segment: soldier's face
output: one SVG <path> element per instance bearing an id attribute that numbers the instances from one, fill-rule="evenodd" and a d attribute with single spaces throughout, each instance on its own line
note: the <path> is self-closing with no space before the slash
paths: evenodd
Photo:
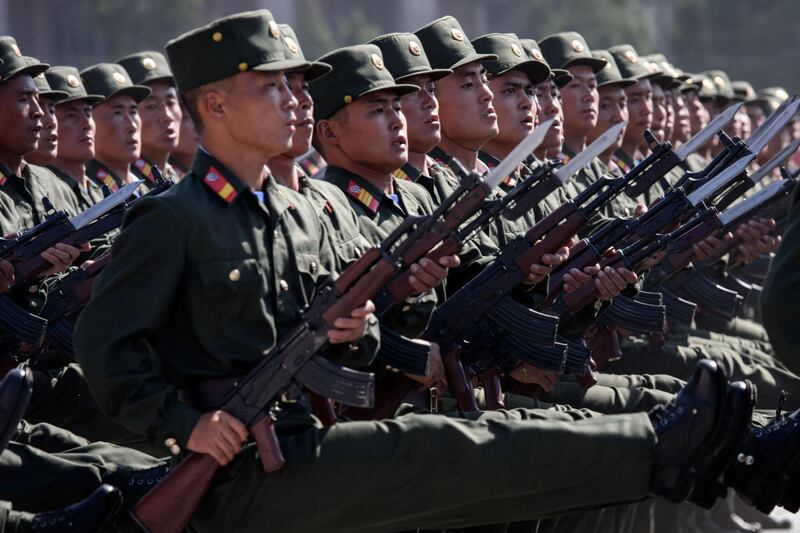
<path id="1" fill-rule="evenodd" d="M 14 157 L 23 156 L 35 150 L 40 136 L 43 112 L 39 103 L 37 89 L 31 77 L 26 74 L 20 74 L 0 83 L 0 156 L 8 155 Z"/>
<path id="2" fill-rule="evenodd" d="M 182 114 L 178 144 L 172 153 L 192 156 L 196 151 L 199 144 L 199 136 L 193 120 L 188 112 L 182 104 L 181 107 Z"/>
<path id="3" fill-rule="evenodd" d="M 675 124 L 672 137 L 674 141 L 683 142 L 689 139 L 691 132 L 690 117 L 689 112 L 684 95 L 676 91 L 673 91 L 673 97 L 671 100 L 675 116 Z"/>
<path id="4" fill-rule="evenodd" d="M 733 121 L 732 119 L 731 121 L 723 127 L 723 131 L 732 137 L 737 137 L 742 138 L 742 134 L 741 127 L 742 123 L 735 114 Z M 712 117 L 717 115 L 724 111 L 731 103 L 731 101 L 725 98 L 718 98 L 713 106 L 713 112 Z M 742 112 L 741 108 L 737 113 L 737 115 Z"/>
<path id="5" fill-rule="evenodd" d="M 173 84 L 162 81 L 148 83 L 152 91 L 150 95 L 139 104 L 139 114 L 141 118 L 142 128 L 141 134 L 143 151 L 148 152 L 153 151 L 158 153 L 171 152 L 178 144 L 181 118 L 182 114 L 176 90 Z"/>
<path id="6" fill-rule="evenodd" d="M 663 142 L 667 117 L 666 110 L 666 100 L 664 91 L 658 84 L 652 84 L 652 96 L 653 110 L 652 129 L 654 134 L 658 140 Z"/>
<path id="7" fill-rule="evenodd" d="M 691 92 L 686 94 L 686 98 L 687 108 L 689 112 L 689 119 L 691 134 L 694 135 L 707 125 L 709 121 L 709 115 L 704 105 L 703 105 L 696 92 Z"/>
<path id="8" fill-rule="evenodd" d="M 538 85 L 535 90 L 536 98 L 538 105 L 537 123 L 542 123 L 553 118 L 553 123 L 550 128 L 537 153 L 541 157 L 554 156 L 561 152 L 563 145 L 563 113 L 561 103 L 560 91 L 557 85 L 553 81 L 549 80 Z"/>
<path id="9" fill-rule="evenodd" d="M 401 107 L 407 123 L 407 131 L 409 150 L 416 153 L 427 153 L 439 144 L 441 137 L 441 126 L 439 118 L 439 108 L 435 93 L 436 85 L 430 76 L 414 76 L 402 81 L 420 87 L 419 91 L 401 97 Z"/>
<path id="10" fill-rule="evenodd" d="M 737 112 L 734 118 L 739 124 L 740 134 L 742 139 L 747 139 L 750 135 L 752 130 L 750 118 L 743 105 Z"/>
<path id="11" fill-rule="evenodd" d="M 56 114 L 58 122 L 58 132 L 59 138 L 57 155 L 59 159 L 79 163 L 84 163 L 94 158 L 95 153 L 94 144 L 95 126 L 90 105 L 81 101 L 74 101 L 56 105 Z"/>
<path id="12" fill-rule="evenodd" d="M 467 149 L 476 151 L 499 132 L 496 113 L 492 104 L 493 94 L 489 88 L 484 71 L 479 62 L 472 62 L 455 69 L 453 73 L 437 81 L 436 88 L 436 97 L 439 102 L 442 134 Z"/>
<path id="13" fill-rule="evenodd" d="M 492 141 L 515 146 L 534 129 L 537 107 L 533 84 L 524 72 L 512 71 L 496 77 L 489 81 L 489 86 L 494 96 L 492 103 L 497 115 L 499 133 Z"/>
<path id="14" fill-rule="evenodd" d="M 596 78 L 592 69 L 587 66 L 573 66 L 568 69 L 574 78 L 561 90 L 564 118 L 564 127 L 568 135 L 575 135 L 580 136 L 585 135 L 595 127 L 597 121 L 598 107 L 598 95 Z"/>
<path id="15" fill-rule="evenodd" d="M 392 90 L 385 90 L 363 96 L 337 112 L 345 115 L 342 120 L 331 120 L 330 124 L 336 131 L 338 148 L 350 162 L 378 173 L 385 174 L 391 173 L 406 163 L 408 159 L 408 147 L 406 133 L 406 121 L 401 109 L 400 97 Z"/>
<path id="16" fill-rule="evenodd" d="M 218 123 L 224 127 L 227 134 L 242 151 L 252 151 L 263 156 L 265 161 L 272 157 L 290 151 L 295 130 L 297 102 L 290 89 L 284 72 L 270 72 L 250 71 L 234 75 L 229 90 L 224 92 L 216 104 L 217 110 L 211 110 L 223 121 Z"/>
<path id="17" fill-rule="evenodd" d="M 635 84 L 625 89 L 629 115 L 629 123 L 625 133 L 624 142 L 636 145 L 642 141 L 645 130 L 651 128 L 653 119 L 652 88 L 651 82 L 646 79 L 642 79 Z"/>
<path id="18" fill-rule="evenodd" d="M 750 118 L 751 126 L 751 130 L 754 130 L 760 126 L 764 121 L 766 117 L 763 108 L 759 105 L 755 103 L 749 103 L 744 105 L 747 113 Z"/>
<path id="19" fill-rule="evenodd" d="M 51 97 L 45 96 L 40 96 L 40 106 L 43 112 L 42 121 L 42 130 L 39 137 L 36 150 L 27 156 L 28 160 L 36 164 L 43 165 L 53 160 L 56 156 L 58 145 L 58 125 L 55 108 L 55 102 Z"/>
<path id="20" fill-rule="evenodd" d="M 599 110 L 597 124 L 595 128 L 587 135 L 587 142 L 591 142 L 611 127 L 617 124 L 628 122 L 628 113 L 625 93 L 624 89 L 618 86 L 611 85 L 598 88 L 599 98 Z M 620 134 L 617 140 L 607 151 L 614 152 L 621 146 L 624 135 L 624 129 Z"/>
<path id="21" fill-rule="evenodd" d="M 109 163 L 129 164 L 140 157 L 141 145 L 141 121 L 138 110 L 138 105 L 132 97 L 119 95 L 111 98 L 98 105 L 92 110 L 96 126 L 95 146 L 96 156 L 99 160 Z"/>
<path id="22" fill-rule="evenodd" d="M 297 101 L 296 120 L 295 131 L 292 138 L 292 147 L 285 155 L 291 158 L 300 157 L 308 151 L 311 145 L 311 141 L 314 127 L 313 112 L 313 101 L 308 91 L 308 84 L 303 73 L 292 73 L 287 75 L 287 82 L 292 94 Z"/>

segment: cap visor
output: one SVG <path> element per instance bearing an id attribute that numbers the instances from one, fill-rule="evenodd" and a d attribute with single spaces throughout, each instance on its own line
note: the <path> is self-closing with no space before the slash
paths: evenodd
<path id="1" fill-rule="evenodd" d="M 603 87 L 616 86 L 624 89 L 625 88 L 632 86 L 638 83 L 638 81 L 634 79 L 629 78 L 625 78 L 620 80 L 610 81 L 598 84 L 598 87 Z"/>
<path id="2" fill-rule="evenodd" d="M 47 71 L 50 67 L 50 65 L 41 63 L 37 63 L 35 64 L 31 64 L 25 65 L 11 71 L 6 75 L 4 79 L 7 79 L 14 76 L 22 74 L 26 74 L 34 77 Z"/>
<path id="3" fill-rule="evenodd" d="M 79 96 L 69 97 L 65 99 L 58 102 L 60 104 L 71 102 L 76 102 L 85 101 L 88 105 L 93 106 L 97 105 L 105 99 L 102 95 L 87 95 L 85 96 Z"/>
<path id="4" fill-rule="evenodd" d="M 378 86 L 368 90 L 358 95 L 356 99 L 358 99 L 371 94 L 382 91 L 390 91 L 395 93 L 399 96 L 401 96 L 419 91 L 420 87 L 410 84 L 388 84 L 386 85 Z"/>
<path id="5" fill-rule="evenodd" d="M 470 54 L 458 61 L 454 64 L 449 66 L 451 70 L 455 69 L 472 62 L 481 61 L 497 60 L 498 56 L 491 54 Z"/>
<path id="6" fill-rule="evenodd" d="M 550 68 L 539 61 L 533 60 L 521 62 L 510 70 L 516 70 L 524 72 L 529 78 L 533 85 L 537 85 L 549 79 L 550 75 Z"/>
<path id="7" fill-rule="evenodd" d="M 279 60 L 257 65 L 250 68 L 250 70 L 254 70 L 267 72 L 286 71 L 303 71 L 308 69 L 311 67 L 312 63 L 308 61 L 292 60 Z"/>
<path id="8" fill-rule="evenodd" d="M 603 69 L 607 63 L 606 59 L 592 58 L 577 58 L 568 62 L 563 66 L 566 68 L 573 66 L 587 66 L 591 68 L 596 73 Z"/>
<path id="9" fill-rule="evenodd" d="M 428 70 L 423 70 L 406 74 L 406 75 L 397 77 L 396 80 L 399 84 L 409 78 L 417 76 L 430 76 L 433 81 L 438 80 L 452 74 L 452 70 L 446 69 L 432 69 Z"/>
<path id="10" fill-rule="evenodd" d="M 42 96 L 52 98 L 57 104 L 69 98 L 70 94 L 65 91 L 55 90 L 48 91 L 41 91 L 37 94 L 41 97 Z"/>
<path id="11" fill-rule="evenodd" d="M 311 62 L 308 68 L 300 71 L 305 75 L 305 80 L 308 82 L 318 79 L 332 71 L 332 67 L 326 63 L 320 62 Z"/>
<path id="12" fill-rule="evenodd" d="M 109 99 L 116 96 L 130 96 L 138 103 L 140 103 L 150 95 L 152 91 L 149 87 L 137 85 L 132 85 L 134 86 L 125 87 L 111 93 L 106 99 Z"/>

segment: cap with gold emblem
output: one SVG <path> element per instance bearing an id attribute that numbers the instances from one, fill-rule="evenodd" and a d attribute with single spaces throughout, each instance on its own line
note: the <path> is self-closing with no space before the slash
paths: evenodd
<path id="1" fill-rule="evenodd" d="M 414 32 L 422 45 L 432 67 L 436 69 L 455 69 L 472 62 L 498 59 L 492 54 L 481 54 L 477 53 L 465 35 L 458 21 L 453 16 L 445 16 L 434 21 Z"/>
<path id="2" fill-rule="evenodd" d="M 574 78 L 568 70 L 556 68 L 552 68 L 544 57 L 537 41 L 530 38 L 520 39 L 520 42 L 528 55 L 531 59 L 542 63 L 550 69 L 550 78 L 559 88 L 563 87 Z"/>
<path id="3" fill-rule="evenodd" d="M 711 79 L 715 86 L 717 92 L 716 97 L 717 99 L 726 100 L 732 100 L 736 97 L 729 77 L 723 70 L 709 70 L 702 72 Z"/>
<path id="4" fill-rule="evenodd" d="M 658 84 L 667 90 L 680 88 L 683 82 L 679 77 L 680 73 L 673 66 L 663 54 L 657 53 L 647 55 L 642 58 L 648 66 L 648 70 L 654 71 L 658 70 L 661 71 L 661 75 L 654 78 L 654 82 Z"/>
<path id="5" fill-rule="evenodd" d="M 5 81 L 15 75 L 20 74 L 27 74 L 33 77 L 38 75 L 46 71 L 49 65 L 24 57 L 14 38 L 10 36 L 0 36 L 0 82 Z"/>
<path id="6" fill-rule="evenodd" d="M 589 66 L 596 74 L 605 66 L 606 61 L 593 56 L 584 38 L 578 32 L 570 31 L 553 34 L 538 41 L 540 50 L 551 67 L 566 69 L 572 66 Z"/>
<path id="7" fill-rule="evenodd" d="M 536 85 L 550 78 L 550 67 L 542 61 L 530 58 L 516 34 L 510 33 L 494 33 L 481 36 L 471 41 L 476 51 L 480 53 L 495 55 L 498 59 L 481 61 L 489 76 L 499 76 L 510 71 L 520 71 L 527 75 L 532 84 Z"/>
<path id="8" fill-rule="evenodd" d="M 413 76 L 430 76 L 434 81 L 452 73 L 451 69 L 433 69 L 418 37 L 412 33 L 392 33 L 379 36 L 369 42 L 380 48 L 387 68 L 398 82 Z"/>
<path id="9" fill-rule="evenodd" d="M 699 73 L 697 74 L 691 74 L 690 83 L 698 87 L 697 95 L 701 100 L 706 101 L 713 100 L 717 95 L 717 90 L 715 85 L 711 78 L 704 74 Z"/>
<path id="10" fill-rule="evenodd" d="M 420 89 L 415 85 L 398 84 L 384 64 L 381 49 L 371 43 L 340 48 L 323 56 L 318 60 L 333 66 L 331 73 L 310 83 L 309 90 L 314 102 L 314 117 L 316 121 L 328 119 L 343 107 L 368 94 L 385 90 L 393 91 L 400 95 L 411 93 Z"/>
<path id="11" fill-rule="evenodd" d="M 278 24 L 285 48 L 284 53 L 287 59 L 291 59 L 303 62 L 307 61 L 300 47 L 298 39 L 293 29 L 287 24 Z M 309 67 L 303 70 L 304 77 L 307 82 L 323 76 L 331 71 L 331 66 L 325 63 L 317 62 L 309 62 Z"/>
<path id="12" fill-rule="evenodd" d="M 606 50 L 601 49 L 592 51 L 593 56 L 607 61 L 606 66 L 596 74 L 597 83 L 598 87 L 616 86 L 623 88 L 636 84 L 637 80 L 630 78 L 623 78 L 617 66 L 614 57 Z"/>
<path id="13" fill-rule="evenodd" d="M 731 82 L 737 101 L 747 102 L 751 102 L 755 101 L 757 95 L 751 83 L 744 80 L 735 80 Z"/>
<path id="14" fill-rule="evenodd" d="M 37 89 L 40 97 L 48 98 L 55 102 L 60 102 L 68 98 L 69 94 L 63 90 L 53 89 L 49 84 L 43 71 L 32 78 Z M 24 60 L 32 64 L 41 64 L 37 59 L 30 57 L 23 57 Z"/>
<path id="15" fill-rule="evenodd" d="M 143 85 L 152 82 L 165 82 L 174 83 L 174 79 L 165 56 L 159 52 L 155 51 L 145 51 L 126 56 L 116 62 L 127 71 L 134 84 Z"/>
<path id="16" fill-rule="evenodd" d="M 63 91 L 68 95 L 65 99 L 60 101 L 59 103 L 84 100 L 91 105 L 95 105 L 103 100 L 103 96 L 94 94 L 88 94 L 81 80 L 79 72 L 77 68 L 70 66 L 56 66 L 48 69 L 45 75 L 49 84 L 52 89 Z"/>
<path id="17" fill-rule="evenodd" d="M 623 44 L 610 47 L 608 50 L 614 58 L 622 76 L 625 78 L 630 78 L 638 80 L 645 79 L 652 79 L 656 78 L 662 74 L 659 69 L 650 69 L 641 58 L 633 46 L 629 44 Z"/>
<path id="18" fill-rule="evenodd" d="M 87 68 L 80 72 L 81 78 L 87 92 L 101 95 L 106 99 L 118 96 L 130 96 L 138 103 L 148 97 L 151 91 L 149 87 L 133 84 L 127 72 L 121 65 L 114 63 L 101 63 Z"/>
<path id="19" fill-rule="evenodd" d="M 770 114 L 777 110 L 782 103 L 789 98 L 789 93 L 782 87 L 776 86 L 762 89 L 757 92 L 756 101 L 761 104 L 766 114 Z"/>
<path id="20" fill-rule="evenodd" d="M 269 10 L 264 9 L 235 14 L 214 21 L 205 26 L 195 29 L 168 42 L 166 46 L 166 52 L 179 92 L 183 93 L 208 83 L 228 78 L 242 72 L 253 70 L 270 72 L 303 70 L 309 68 L 309 62 L 286 58 L 284 41 L 279 27 Z"/>

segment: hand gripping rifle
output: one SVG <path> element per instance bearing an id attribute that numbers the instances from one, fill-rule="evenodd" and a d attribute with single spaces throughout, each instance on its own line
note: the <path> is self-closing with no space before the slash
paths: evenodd
<path id="1" fill-rule="evenodd" d="M 250 371 L 230 389 L 219 407 L 245 423 L 257 444 L 263 468 L 268 473 L 281 469 L 285 463 L 275 431 L 272 406 L 282 393 L 298 383 L 322 396 L 330 398 L 344 404 L 367 408 L 373 403 L 374 380 L 372 375 L 340 367 L 319 356 L 320 350 L 327 345 L 327 334 L 337 318 L 349 316 L 350 312 L 375 297 L 386 284 L 427 253 L 478 211 L 493 188 L 515 169 L 518 163 L 509 162 L 506 176 L 495 172 L 486 180 L 476 176 L 460 185 L 431 215 L 406 218 L 379 246 L 368 251 L 343 271 L 335 281 L 329 280 L 323 284 L 293 330 Z M 182 530 L 208 490 L 219 466 L 210 455 L 190 453 L 152 490 L 139 501 L 132 514 L 145 531 L 174 533 Z M 528 152 L 519 156 L 520 162 Z"/>

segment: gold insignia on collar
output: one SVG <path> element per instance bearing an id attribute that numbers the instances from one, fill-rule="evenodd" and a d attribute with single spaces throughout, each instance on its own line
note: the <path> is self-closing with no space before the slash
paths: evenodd
<path id="1" fill-rule="evenodd" d="M 380 56 L 376 54 L 372 54 L 371 57 L 371 61 L 372 63 L 378 70 L 382 70 L 384 67 L 384 63 L 381 57 L 382 56 Z"/>
<path id="2" fill-rule="evenodd" d="M 17 44 L 12 44 L 11 47 L 12 50 L 15 55 L 19 57 L 22 57 L 22 53 L 21 53 L 20 49 Z"/>
<path id="3" fill-rule="evenodd" d="M 411 40 L 413 41 L 410 41 L 408 46 L 410 53 L 416 56 L 420 56 L 421 54 L 421 48 L 419 44 L 415 41 Z"/>
<path id="4" fill-rule="evenodd" d="M 542 54 L 539 49 L 533 48 L 530 50 L 530 54 L 533 58 L 534 59 L 538 61 L 542 61 L 544 59 Z"/>
<path id="5" fill-rule="evenodd" d="M 627 50 L 624 52 L 624 56 L 629 62 L 634 63 L 637 61 L 637 57 L 636 53 L 632 50 Z"/>
<path id="6" fill-rule="evenodd" d="M 153 70 L 156 68 L 156 64 L 154 60 L 150 57 L 148 56 L 149 57 L 144 57 L 142 60 L 142 64 L 145 69 L 149 70 Z"/>
<path id="7" fill-rule="evenodd" d="M 124 75 L 119 72 L 114 72 L 112 75 L 113 80 L 119 85 L 123 85 L 126 83 L 126 79 Z"/>
<path id="8" fill-rule="evenodd" d="M 285 35 L 284 39 L 284 43 L 287 49 L 294 54 L 297 54 L 299 49 L 297 43 L 290 37 Z"/>
<path id="9" fill-rule="evenodd" d="M 80 81 L 75 75 L 71 74 L 70 73 L 67 77 L 67 84 L 71 87 L 76 88 L 80 86 Z"/>
<path id="10" fill-rule="evenodd" d="M 584 45 L 577 39 L 575 39 L 571 41 L 571 46 L 573 50 L 577 53 L 580 53 L 584 51 Z"/>
<path id="11" fill-rule="evenodd" d="M 516 43 L 512 43 L 511 45 L 511 49 L 514 54 L 519 57 L 523 56 L 522 55 L 522 49 Z"/>
<path id="12" fill-rule="evenodd" d="M 452 28 L 450 33 L 453 40 L 460 42 L 464 42 L 464 35 L 462 31 L 457 28 Z"/>
<path id="13" fill-rule="evenodd" d="M 280 37 L 281 34 L 280 29 L 276 23 L 272 20 L 270 20 L 268 24 L 269 33 L 271 37 L 276 39 Z"/>

